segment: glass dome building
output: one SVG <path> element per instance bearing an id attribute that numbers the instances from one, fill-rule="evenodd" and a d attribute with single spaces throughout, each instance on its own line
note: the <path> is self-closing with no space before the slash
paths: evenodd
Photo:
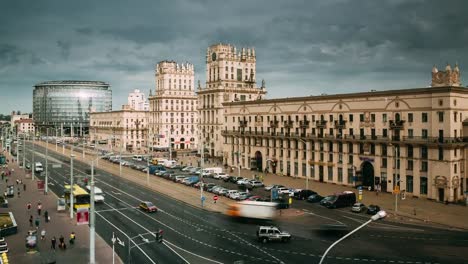
<path id="1" fill-rule="evenodd" d="M 33 118 L 36 128 L 43 132 L 45 128 L 53 128 L 51 134 L 77 136 L 87 135 L 89 130 L 89 112 L 106 112 L 112 110 L 112 92 L 108 83 L 97 81 L 49 81 L 34 85 L 33 96 Z"/>

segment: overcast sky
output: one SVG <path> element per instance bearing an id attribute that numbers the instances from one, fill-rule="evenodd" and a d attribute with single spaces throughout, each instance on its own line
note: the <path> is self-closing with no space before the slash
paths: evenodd
<path id="1" fill-rule="evenodd" d="M 225 1 L 216 0 L 120 1 L 115 0 L 87 1 L 42 0 L 38 1 L 0 1 L 0 113 L 8 113 L 13 110 L 32 111 L 32 93 L 34 84 L 50 80 L 97 80 L 111 83 L 113 92 L 113 109 L 120 109 L 130 91 L 138 87 L 147 94 L 150 89 L 155 89 L 154 67 L 157 62 L 166 59 L 194 63 L 196 73 L 195 79 L 205 83 L 205 53 L 208 46 L 215 43 L 230 43 L 238 47 L 255 47 L 257 58 L 257 82 L 265 78 L 269 98 L 340 93 L 361 91 L 423 87 L 430 85 L 432 65 L 444 68 L 447 63 L 459 63 L 463 82 L 468 72 L 468 15 L 468 1 L 442 1 L 378 0 L 358 1 L 334 0 L 312 1 L 308 0 L 264 1 L 249 0 Z"/>

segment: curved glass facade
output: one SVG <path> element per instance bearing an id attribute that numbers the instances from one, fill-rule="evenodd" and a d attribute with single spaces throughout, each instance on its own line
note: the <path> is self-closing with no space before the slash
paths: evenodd
<path id="1" fill-rule="evenodd" d="M 73 127 L 74 133 L 87 132 L 89 127 L 89 112 L 106 112 L 112 110 L 112 92 L 108 83 L 96 81 L 53 81 L 35 84 L 33 94 L 33 117 L 36 127 L 54 127 L 58 129 L 64 128 L 67 134 L 70 133 L 70 128 Z"/>

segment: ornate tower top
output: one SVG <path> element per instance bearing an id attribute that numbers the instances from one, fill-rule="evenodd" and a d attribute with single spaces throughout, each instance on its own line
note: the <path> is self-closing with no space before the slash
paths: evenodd
<path id="1" fill-rule="evenodd" d="M 455 64 L 453 71 L 451 67 L 447 62 L 447 66 L 445 67 L 445 71 L 440 71 L 436 68 L 435 64 L 432 70 L 432 81 L 431 85 L 432 87 L 453 86 L 461 86 L 460 77 L 460 73 L 458 65 L 459 64 Z"/>

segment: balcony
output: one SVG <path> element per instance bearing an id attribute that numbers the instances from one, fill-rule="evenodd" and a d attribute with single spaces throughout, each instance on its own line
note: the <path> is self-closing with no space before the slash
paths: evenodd
<path id="1" fill-rule="evenodd" d="M 403 120 L 389 120 L 390 129 L 397 130 L 401 130 L 405 127 L 403 127 L 405 121 Z"/>
<path id="2" fill-rule="evenodd" d="M 300 128 L 309 128 L 310 121 L 306 120 L 301 120 L 303 121 L 299 121 L 299 124 Z"/>
<path id="3" fill-rule="evenodd" d="M 412 143 L 421 144 L 460 144 L 464 145 L 468 142 L 468 138 L 464 137 L 427 137 L 415 136 L 407 137 L 409 136 L 406 136 L 402 137 L 403 141 Z"/>
<path id="4" fill-rule="evenodd" d="M 335 121 L 334 122 L 334 127 L 337 129 L 345 129 L 346 127 L 346 122 L 348 121 L 344 120 L 337 120 Z"/>
<path id="5" fill-rule="evenodd" d="M 292 128 L 293 126 L 294 121 L 288 120 L 289 121 L 284 121 L 284 127 L 287 128 Z"/>
<path id="6" fill-rule="evenodd" d="M 321 128 L 325 128 L 326 126 L 327 121 L 325 120 L 320 120 L 316 121 L 316 127 Z"/>
<path id="7" fill-rule="evenodd" d="M 239 121 L 239 127 L 242 127 L 243 128 L 247 126 L 248 121 L 245 120 L 241 121 L 243 120 Z"/>
<path id="8" fill-rule="evenodd" d="M 270 128 L 278 128 L 279 122 L 280 121 L 273 120 L 275 121 L 270 121 Z"/>

